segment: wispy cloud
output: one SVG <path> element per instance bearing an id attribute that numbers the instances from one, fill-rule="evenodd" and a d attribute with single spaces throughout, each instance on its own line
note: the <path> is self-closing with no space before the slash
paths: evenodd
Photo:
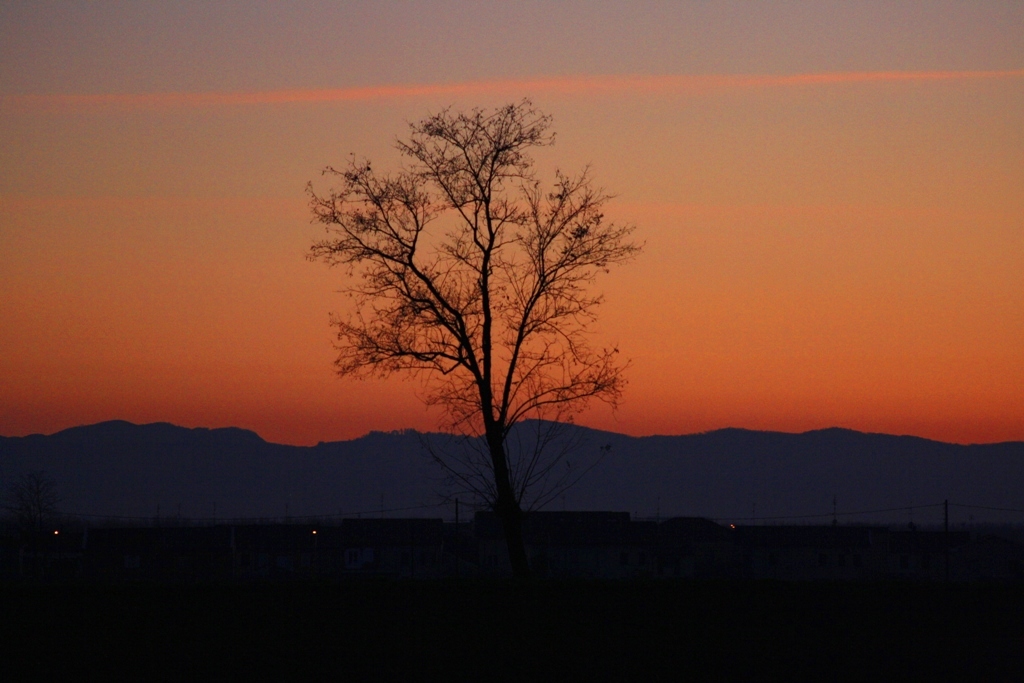
<path id="1" fill-rule="evenodd" d="M 545 93 L 565 95 L 672 94 L 700 94 L 722 90 L 834 85 L 863 83 L 1011 79 L 1024 78 L 1024 69 L 983 71 L 893 71 L 816 73 L 785 75 L 655 75 L 577 76 L 414 85 L 373 86 L 329 89 L 293 89 L 289 90 L 98 94 L 37 94 L 8 95 L 0 97 L 2 107 L 26 110 L 72 110 L 96 108 L 134 109 L 151 109 L 369 101 L 444 96 L 507 94 L 516 96 Z"/>

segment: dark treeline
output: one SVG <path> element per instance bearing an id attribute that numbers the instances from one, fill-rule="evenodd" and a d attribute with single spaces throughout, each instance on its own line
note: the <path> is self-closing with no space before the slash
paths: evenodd
<path id="1" fill-rule="evenodd" d="M 0 527 L 0 577 L 16 580 L 204 582 L 283 580 L 501 578 L 511 574 L 502 529 L 491 512 L 478 512 L 467 522 L 455 523 L 436 518 L 356 518 L 284 523 L 262 522 L 203 524 L 174 520 L 132 525 L 95 524 L 72 518 L 54 518 L 45 529 L 26 528 L 13 519 Z M 770 579 L 804 581 L 926 581 L 931 582 L 1024 581 L 1024 527 L 975 526 L 969 529 L 831 523 L 826 525 L 721 524 L 703 518 L 633 519 L 628 512 L 529 512 L 524 519 L 524 537 L 533 576 L 542 579 Z"/>

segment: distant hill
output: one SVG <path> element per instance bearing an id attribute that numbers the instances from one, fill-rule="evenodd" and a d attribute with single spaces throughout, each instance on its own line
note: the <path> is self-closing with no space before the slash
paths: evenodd
<path id="1" fill-rule="evenodd" d="M 694 515 L 721 519 L 830 514 L 834 497 L 839 511 L 874 510 L 942 502 L 1024 510 L 1024 442 L 962 446 L 909 437 L 830 429 L 794 434 L 727 429 L 694 435 L 635 437 L 571 426 L 566 432 L 583 443 L 575 458 L 593 459 L 610 447 L 588 476 L 547 508 L 625 510 L 644 516 Z M 44 470 L 56 481 L 66 512 L 105 515 L 181 517 L 278 517 L 345 513 L 377 514 L 451 517 L 451 507 L 429 507 L 441 501 L 446 484 L 423 444 L 441 444 L 448 437 L 414 432 L 372 433 L 358 439 L 300 447 L 268 443 L 252 432 L 240 429 L 188 429 L 164 423 L 141 425 L 115 421 L 68 429 L 49 436 L 0 437 L 0 481 L 2 485 L 26 470 Z M 941 508 L 883 512 L 844 520 L 934 523 L 941 520 Z M 955 507 L 950 508 L 953 521 L 1024 521 L 1024 514 Z"/>

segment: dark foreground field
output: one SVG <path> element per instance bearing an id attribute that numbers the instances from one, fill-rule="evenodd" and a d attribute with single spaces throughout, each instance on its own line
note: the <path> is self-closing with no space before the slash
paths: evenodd
<path id="1" fill-rule="evenodd" d="M 109 585 L 0 585 L 0 667 L 3 680 L 448 680 L 512 681 L 563 680 L 926 680 L 1024 680 L 1024 586 L 949 586 L 893 584 L 797 584 L 737 582 L 504 583 L 498 582 L 378 582 L 188 585 L 121 584 Z"/>

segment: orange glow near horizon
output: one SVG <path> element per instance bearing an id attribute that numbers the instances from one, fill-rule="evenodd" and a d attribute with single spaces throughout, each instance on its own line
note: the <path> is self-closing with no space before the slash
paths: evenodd
<path id="1" fill-rule="evenodd" d="M 25 435 L 110 419 L 252 429 L 268 440 L 296 444 L 357 437 L 370 430 L 435 429 L 438 416 L 421 405 L 416 380 L 353 381 L 334 378 L 328 312 L 345 310 L 341 274 L 303 260 L 317 227 L 311 226 L 302 187 L 328 163 L 341 164 L 349 151 L 393 165 L 392 139 L 405 133 L 405 123 L 445 105 L 487 107 L 528 96 L 553 117 L 559 145 L 536 155 L 543 172 L 591 163 L 595 179 L 616 195 L 607 210 L 609 219 L 635 223 L 647 249 L 638 262 L 611 273 L 596 286 L 607 297 L 595 338 L 618 346 L 631 362 L 628 389 L 617 412 L 597 403 L 577 418 L 581 425 L 636 435 L 698 432 L 727 427 L 797 431 L 836 426 L 966 443 L 1024 439 L 1024 70 L 830 71 L 761 76 L 716 75 L 483 78 L 451 84 L 137 94 L 4 94 L 0 113 L 5 132 L 0 201 L 0 435 Z M 253 106 L 319 102 L 319 107 Z"/>

